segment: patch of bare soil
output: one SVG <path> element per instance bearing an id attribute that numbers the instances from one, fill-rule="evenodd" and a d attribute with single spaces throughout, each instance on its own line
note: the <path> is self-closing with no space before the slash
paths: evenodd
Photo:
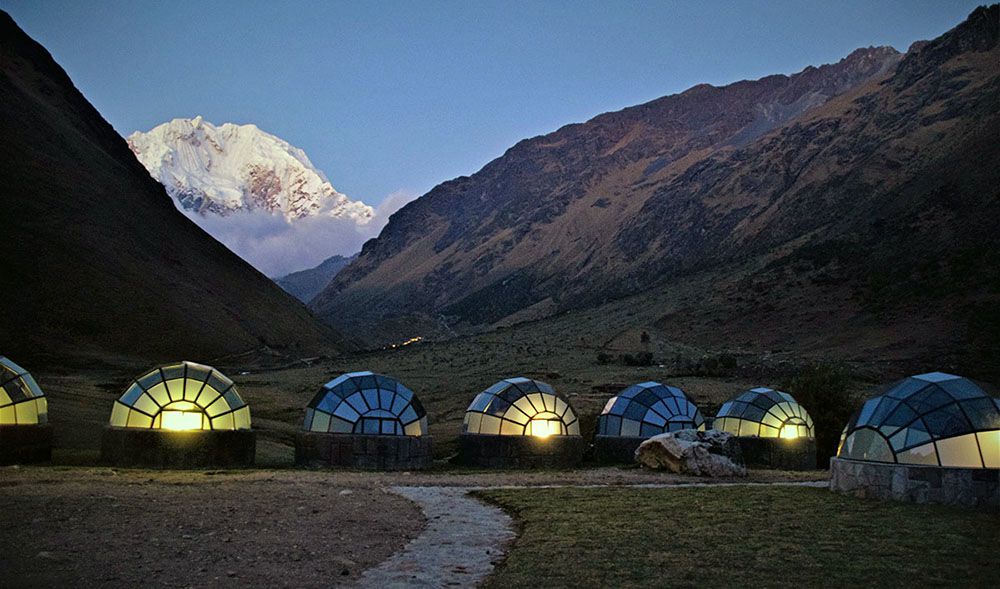
<path id="1" fill-rule="evenodd" d="M 275 472 L 243 474 L 122 471 L 99 469 L 0 468 L 0 568 L 4 587 L 104 586 L 117 587 L 161 586 L 168 587 L 220 586 L 318 587 L 351 583 L 364 570 L 388 558 L 423 530 L 424 519 L 416 505 L 376 486 L 347 486 L 317 473 Z"/>

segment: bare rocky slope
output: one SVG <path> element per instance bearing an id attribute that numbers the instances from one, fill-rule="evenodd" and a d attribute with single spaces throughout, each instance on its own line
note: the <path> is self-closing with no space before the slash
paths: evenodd
<path id="1" fill-rule="evenodd" d="M 335 348 L 336 333 L 315 321 L 306 308 L 179 213 L 162 186 L 150 177 L 124 141 L 79 92 L 47 51 L 23 32 L 6 13 L 0 12 L 0 186 L 4 245 L 0 251 L 0 352 L 30 367 L 32 360 L 49 360 L 53 366 L 84 359 L 203 360 L 265 346 L 293 353 L 314 353 Z"/>
<path id="2" fill-rule="evenodd" d="M 915 354 L 935 345 L 964 343 L 982 352 L 1000 323 L 996 309 L 1000 163 L 1000 54 L 997 43 L 1000 6 L 977 8 L 964 23 L 933 41 L 916 44 L 903 56 L 888 48 L 859 49 L 837 64 L 717 88 L 705 85 L 521 142 L 474 175 L 446 182 L 396 213 L 379 236 L 312 302 L 312 309 L 336 326 L 376 325 L 374 340 L 488 327 L 539 318 L 637 293 L 678 290 L 711 272 L 710 286 L 679 311 L 663 308 L 663 322 L 684 329 L 692 320 L 744 327 L 735 337 L 766 330 L 778 333 L 793 323 L 833 342 L 846 326 L 896 339 L 915 335 L 909 328 L 920 322 L 934 341 L 911 341 Z"/>

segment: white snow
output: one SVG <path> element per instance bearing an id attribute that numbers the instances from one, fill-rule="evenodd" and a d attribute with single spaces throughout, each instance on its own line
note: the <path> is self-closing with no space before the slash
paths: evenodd
<path id="1" fill-rule="evenodd" d="M 183 211 L 228 216 L 236 212 L 266 212 L 282 215 L 288 224 L 307 217 L 332 217 L 351 221 L 358 225 L 368 225 L 376 212 L 362 201 L 353 201 L 335 190 L 324 173 L 316 168 L 303 151 L 251 124 L 241 125 L 227 123 L 217 127 L 199 116 L 192 119 L 176 119 L 158 126 L 147 132 L 135 132 L 127 138 L 129 146 L 153 177 L 163 184 Z"/>

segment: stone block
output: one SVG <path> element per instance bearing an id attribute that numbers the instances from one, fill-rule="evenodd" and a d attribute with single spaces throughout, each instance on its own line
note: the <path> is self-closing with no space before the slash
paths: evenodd
<path id="1" fill-rule="evenodd" d="M 412 436 L 341 434 L 300 431 L 296 437 L 296 464 L 301 466 L 322 467 L 343 467 L 373 470 L 415 470 L 427 468 L 432 465 L 432 439 L 428 436 Z"/>
<path id="2" fill-rule="evenodd" d="M 45 462 L 51 460 L 52 440 L 52 427 L 48 423 L 38 425 L 0 425 L 0 465 Z"/>
<path id="3" fill-rule="evenodd" d="M 944 467 L 856 461 L 833 457 L 831 464 L 830 490 L 865 498 L 907 501 L 917 503 L 931 503 L 1000 511 L 1000 469 L 952 468 Z"/>
<path id="4" fill-rule="evenodd" d="M 791 439 L 781 438 L 737 437 L 742 452 L 744 463 L 750 468 L 764 468 L 786 470 L 813 470 L 817 467 L 815 439 L 810 438 L 797 438 Z"/>
<path id="5" fill-rule="evenodd" d="M 542 438 L 536 436 L 464 434 L 459 438 L 459 450 L 456 462 L 462 465 L 490 468 L 562 468 L 576 465 L 581 461 L 586 444 L 581 436 L 553 436 Z"/>
<path id="6" fill-rule="evenodd" d="M 209 430 L 177 431 L 157 429 L 106 427 L 102 435 L 101 458 L 103 463 L 121 467 L 156 468 L 236 468 L 253 466 L 256 444 L 256 433 L 250 430 Z"/>

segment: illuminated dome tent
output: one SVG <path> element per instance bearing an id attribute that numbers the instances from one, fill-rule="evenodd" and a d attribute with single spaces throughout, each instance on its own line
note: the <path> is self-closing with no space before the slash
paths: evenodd
<path id="1" fill-rule="evenodd" d="M 219 466 L 247 466 L 253 463 L 255 448 L 255 435 L 251 428 L 250 410 L 241 397 L 232 381 L 211 367 L 186 361 L 156 368 L 137 378 L 113 405 L 110 421 L 102 439 L 102 457 L 105 462 L 125 466 L 203 467 Z"/>
<path id="2" fill-rule="evenodd" d="M 0 356 L 0 464 L 9 464 L 50 460 L 52 434 L 47 417 L 47 399 L 31 375 L 24 369 L 4 356 Z"/>
<path id="3" fill-rule="evenodd" d="M 598 419 L 595 447 L 596 458 L 600 461 L 632 462 L 636 450 L 641 442 L 655 435 L 687 429 L 704 430 L 704 418 L 697 407 L 684 391 L 679 388 L 650 381 L 633 385 L 625 389 L 608 401 Z"/>
<path id="4" fill-rule="evenodd" d="M 432 464 L 431 440 L 429 436 L 426 412 L 416 395 L 408 388 L 393 378 L 369 372 L 354 372 L 342 375 L 324 385 L 307 406 L 302 430 L 297 437 L 296 450 L 296 462 L 303 465 L 342 466 L 388 470 L 425 468 Z"/>
<path id="5" fill-rule="evenodd" d="M 800 470 L 816 468 L 816 452 L 813 420 L 808 413 L 790 394 L 772 389 L 762 387 L 749 390 L 723 404 L 715 418 L 712 428 L 732 434 L 738 438 L 746 464 L 753 466 Z"/>
<path id="6" fill-rule="evenodd" d="M 860 495 L 966 505 L 989 505 L 1000 510 L 1000 400 L 988 392 L 986 386 L 955 375 L 936 372 L 909 377 L 892 385 L 880 394 L 868 400 L 848 423 L 843 433 L 837 458 L 831 462 L 831 488 Z M 877 489 L 870 481 L 881 479 L 879 474 L 892 480 L 892 484 Z"/>
<path id="7" fill-rule="evenodd" d="M 578 462 L 582 455 L 583 443 L 576 414 L 569 402 L 546 383 L 521 377 L 502 380 L 477 395 L 466 412 L 460 441 L 458 461 L 470 465 L 496 467 L 523 466 L 527 467 L 568 465 Z"/>
<path id="8" fill-rule="evenodd" d="M 964 468 L 1000 468 L 1000 400 L 992 397 L 979 385 L 967 379 L 943 373 L 931 373 L 905 379 L 894 385 L 884 393 L 867 401 L 853 417 L 844 430 L 838 456 L 845 459 Z"/>

